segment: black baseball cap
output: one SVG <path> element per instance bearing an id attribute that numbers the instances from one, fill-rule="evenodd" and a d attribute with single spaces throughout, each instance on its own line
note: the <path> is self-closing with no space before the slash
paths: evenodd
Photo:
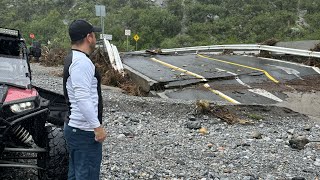
<path id="1" fill-rule="evenodd" d="M 71 41 L 77 41 L 82 39 L 86 37 L 87 35 L 88 34 L 92 32 L 100 32 L 103 30 L 99 27 L 95 27 L 93 26 L 88 22 L 84 20 L 75 20 L 70 24 L 69 29 L 69 35 L 71 39 Z"/>

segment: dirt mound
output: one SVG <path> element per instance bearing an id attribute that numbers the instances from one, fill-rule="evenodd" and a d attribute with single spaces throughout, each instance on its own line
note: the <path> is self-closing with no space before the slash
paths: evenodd
<path id="1" fill-rule="evenodd" d="M 316 44 L 314 48 L 310 49 L 310 51 L 315 51 L 320 52 L 320 43 Z"/>
<path id="2" fill-rule="evenodd" d="M 320 58 L 315 58 L 299 56 L 289 55 L 276 55 L 271 53 L 271 52 L 266 51 L 262 51 L 256 56 L 260 57 L 264 57 L 268 58 L 279 59 L 285 61 L 294 62 L 303 64 L 311 66 L 320 67 Z"/>
<path id="3" fill-rule="evenodd" d="M 261 57 L 268 58 L 272 58 L 272 56 L 271 52 L 267 51 L 261 50 L 259 54 L 256 56 Z"/>
<path id="4" fill-rule="evenodd" d="M 272 39 L 269 39 L 263 42 L 259 43 L 261 45 L 275 46 L 278 41 L 279 43 L 279 40 L 274 38 L 270 38 Z M 272 56 L 271 52 L 267 51 L 263 51 L 263 50 L 257 55 L 260 57 L 271 58 Z"/>
<path id="5" fill-rule="evenodd" d="M 320 58 L 316 58 L 297 56 L 281 56 L 280 59 L 283 60 L 287 61 L 300 63 L 311 66 L 320 67 Z M 274 57 L 272 58 L 278 59 L 278 57 Z"/>
<path id="6" fill-rule="evenodd" d="M 294 79 L 287 82 L 286 83 L 286 84 L 291 86 L 297 90 L 297 91 L 302 92 L 319 91 L 320 91 L 320 85 L 319 87 L 320 81 L 320 79 L 318 75 L 309 75 L 311 76 L 307 76 L 303 77 L 303 81 L 302 79 Z"/>
<path id="7" fill-rule="evenodd" d="M 309 59 L 304 62 L 303 63 L 303 64 L 311 66 L 319 67 L 320 69 L 320 60 L 318 59 Z"/>
<path id="8" fill-rule="evenodd" d="M 270 38 L 272 39 L 269 39 L 263 42 L 259 43 L 261 45 L 275 46 L 277 42 L 278 44 L 279 40 L 274 38 Z"/>

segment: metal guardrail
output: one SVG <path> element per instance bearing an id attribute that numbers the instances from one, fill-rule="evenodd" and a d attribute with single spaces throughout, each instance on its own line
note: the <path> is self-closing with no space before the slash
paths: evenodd
<path id="1" fill-rule="evenodd" d="M 109 58 L 109 60 L 113 68 L 122 74 L 124 74 L 124 70 L 123 66 L 118 50 L 116 46 L 112 44 L 105 38 L 103 40 L 103 45 L 106 53 L 107 51 Z"/>
<path id="2" fill-rule="evenodd" d="M 258 47 L 258 45 L 252 44 L 242 45 L 244 44 L 241 44 L 237 45 L 219 45 L 207 46 L 203 46 L 189 47 L 183 48 L 165 49 L 161 50 L 164 52 L 176 52 L 190 50 L 188 51 L 193 51 L 210 50 L 222 50 L 226 49 L 237 50 L 256 50 Z"/>
<path id="3" fill-rule="evenodd" d="M 261 45 L 260 48 L 262 50 L 273 52 L 288 54 L 300 56 L 311 57 L 320 58 L 320 52 L 310 51 L 306 50 L 296 49 L 281 47 L 271 46 Z"/>
<path id="4" fill-rule="evenodd" d="M 164 49 L 160 50 L 164 53 L 187 52 L 207 51 L 228 50 L 243 50 L 268 51 L 272 52 L 279 53 L 294 55 L 300 56 L 311 57 L 320 58 L 320 52 L 296 49 L 288 48 L 273 46 L 262 45 L 252 44 L 235 44 L 233 45 L 220 45 L 204 46 L 188 47 L 182 48 Z M 125 53 L 128 54 L 142 54 L 146 52 L 144 51 L 134 51 L 136 52 Z"/>

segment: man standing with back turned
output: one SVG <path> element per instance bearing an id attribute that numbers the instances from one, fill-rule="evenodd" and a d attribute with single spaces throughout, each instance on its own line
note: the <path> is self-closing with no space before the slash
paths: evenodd
<path id="1" fill-rule="evenodd" d="M 100 83 L 101 79 L 93 63 L 89 58 L 89 54 L 93 52 L 96 42 L 95 32 L 101 32 L 101 28 L 94 27 L 89 23 L 83 20 L 74 20 L 69 27 L 69 33 L 71 41 L 72 50 L 65 60 L 64 65 L 63 86 L 64 94 L 68 104 L 70 113 L 69 120 L 65 126 L 64 133 L 68 145 L 69 155 L 69 163 L 68 180 L 97 180 L 99 179 L 102 156 L 102 143 L 106 137 L 105 129 L 102 126 L 102 114 L 103 108 L 102 104 L 101 87 Z"/>

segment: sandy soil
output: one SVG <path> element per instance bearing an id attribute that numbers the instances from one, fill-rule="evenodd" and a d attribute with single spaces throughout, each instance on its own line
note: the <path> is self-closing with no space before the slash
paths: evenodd
<path id="1" fill-rule="evenodd" d="M 284 102 L 277 104 L 280 106 L 289 108 L 295 111 L 309 116 L 313 119 L 318 120 L 320 123 L 320 92 L 318 91 L 314 91 L 312 92 L 288 92 L 284 93 L 289 97 Z"/>

